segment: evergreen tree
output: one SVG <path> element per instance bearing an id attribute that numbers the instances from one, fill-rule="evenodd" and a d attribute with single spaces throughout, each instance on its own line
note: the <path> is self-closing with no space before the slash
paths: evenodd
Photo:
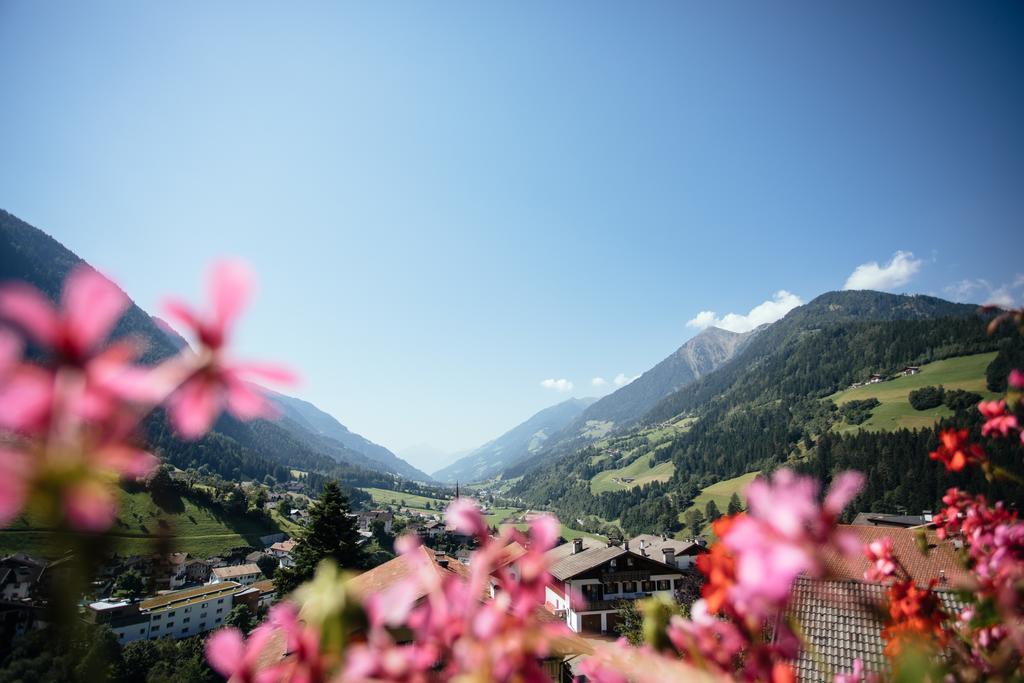
<path id="1" fill-rule="evenodd" d="M 349 503 L 336 482 L 332 480 L 325 483 L 320 498 L 310 508 L 310 521 L 293 551 L 294 567 L 279 568 L 274 579 L 279 596 L 287 594 L 312 577 L 318 564 L 325 559 L 330 559 L 343 568 L 361 568 L 365 564 L 355 517 L 350 516 Z"/>
<path id="2" fill-rule="evenodd" d="M 722 516 L 722 514 L 714 500 L 709 500 L 705 507 L 705 515 L 708 522 L 713 522 Z"/>
<path id="3" fill-rule="evenodd" d="M 696 535 L 700 534 L 705 523 L 705 519 L 703 513 L 697 508 L 692 508 L 685 513 L 686 524 L 693 534 Z"/>
<path id="4" fill-rule="evenodd" d="M 737 493 L 734 492 L 730 498 L 727 509 L 727 514 L 731 516 L 740 512 L 744 509 Z"/>
<path id="5" fill-rule="evenodd" d="M 250 608 L 244 604 L 240 604 L 233 607 L 225 618 L 224 622 L 225 626 L 234 627 L 239 629 L 244 633 L 248 633 L 255 626 L 256 622 L 255 616 Z"/>
<path id="6" fill-rule="evenodd" d="M 132 569 L 120 574 L 115 582 L 115 587 L 117 592 L 130 598 L 136 598 L 142 596 L 146 591 L 146 587 L 145 582 L 141 574 L 136 570 Z"/>

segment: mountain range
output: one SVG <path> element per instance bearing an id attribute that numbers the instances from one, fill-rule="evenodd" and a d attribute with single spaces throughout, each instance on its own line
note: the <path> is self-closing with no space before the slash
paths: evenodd
<path id="1" fill-rule="evenodd" d="M 952 303 L 934 297 L 863 291 L 825 293 L 736 343 L 728 358 L 723 354 L 717 367 L 657 400 L 644 415 L 601 442 L 578 442 L 560 451 L 540 453 L 501 474 L 516 481 L 508 492 L 530 506 L 552 509 L 565 519 L 617 520 L 626 533 L 679 530 L 679 516 L 705 486 L 753 472 L 767 472 L 784 465 L 811 472 L 826 480 L 842 465 L 863 470 L 871 483 L 859 504 L 870 510 L 930 509 L 950 483 L 939 465 L 927 457 L 938 437 L 927 421 L 920 430 L 869 431 L 850 428 L 831 395 L 875 374 L 894 375 L 907 366 L 921 366 L 942 359 L 997 352 L 996 360 L 1015 352 L 1020 340 L 1012 330 L 1002 329 L 990 336 L 986 332 L 986 317 L 973 305 Z M 977 411 L 951 416 L 970 425 Z M 605 485 L 613 475 L 618 478 L 614 486 Z"/>
<path id="2" fill-rule="evenodd" d="M 560 432 L 598 399 L 591 398 L 572 398 L 541 411 L 497 438 L 479 447 L 450 465 L 434 473 L 434 478 L 443 483 L 468 482 L 477 482 L 486 480 L 542 450 L 551 436 Z"/>
<path id="3" fill-rule="evenodd" d="M 217 420 L 212 434 L 201 440 L 202 445 L 233 454 L 229 471 L 244 470 L 238 463 L 245 461 L 251 466 L 254 459 L 266 462 L 279 474 L 295 469 L 314 469 L 337 475 L 361 477 L 360 470 L 404 477 L 425 482 L 431 481 L 429 475 L 413 467 L 386 448 L 352 432 L 332 416 L 303 400 L 270 391 L 270 398 L 283 414 L 277 421 L 259 420 L 244 424 L 226 415 Z M 83 260 L 47 234 L 0 209 L 0 281 L 21 280 L 32 284 L 54 301 L 58 300 L 67 274 Z M 187 344 L 167 323 L 146 313 L 133 302 L 111 334 L 114 339 L 130 336 L 145 341 L 143 362 L 154 363 L 170 357 Z M 172 436 L 163 425 L 148 425 L 151 437 L 157 437 L 167 459 L 173 462 L 196 462 L 194 454 L 191 460 L 181 460 L 182 453 L 198 450 Z M 343 472 L 332 467 L 331 463 L 348 466 Z"/>

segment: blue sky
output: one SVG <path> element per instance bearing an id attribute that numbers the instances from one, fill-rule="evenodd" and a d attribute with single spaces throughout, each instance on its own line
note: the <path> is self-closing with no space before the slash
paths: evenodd
<path id="1" fill-rule="evenodd" d="M 287 361 L 305 378 L 297 393 L 336 415 L 349 427 L 394 449 L 423 442 L 448 451 L 473 447 L 559 399 L 601 393 L 650 367 L 710 321 L 741 328 L 845 284 L 859 266 L 873 263 L 850 284 L 971 300 L 1024 298 L 1020 253 L 1024 204 L 1024 9 L 1017 3 L 529 3 L 304 3 L 300 7 L 254 3 L 39 3 L 0 1 L 0 206 L 48 232 L 120 282 L 141 306 L 155 312 L 168 291 L 198 298 L 204 266 L 222 254 L 248 258 L 260 275 L 261 290 L 239 334 L 241 356 Z"/>

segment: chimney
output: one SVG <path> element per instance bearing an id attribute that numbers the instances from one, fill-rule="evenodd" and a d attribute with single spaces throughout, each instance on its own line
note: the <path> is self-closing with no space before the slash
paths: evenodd
<path id="1" fill-rule="evenodd" d="M 663 555 L 663 560 L 665 564 L 674 567 L 676 566 L 675 553 L 674 548 L 667 547 L 662 549 Z"/>
<path id="2" fill-rule="evenodd" d="M 944 569 L 940 569 L 939 572 L 939 582 L 943 584 L 946 583 L 946 578 Z"/>
<path id="3" fill-rule="evenodd" d="M 572 541 L 572 555 L 582 552 L 583 548 L 583 542 L 582 538 L 577 538 Z"/>
<path id="4" fill-rule="evenodd" d="M 642 538 L 640 541 L 640 553 L 641 555 L 646 557 L 647 553 L 645 547 L 645 542 Z"/>
<path id="5" fill-rule="evenodd" d="M 439 567 L 443 568 L 447 568 L 449 564 L 449 560 L 447 556 L 443 555 L 437 555 L 435 558 L 437 563 Z"/>
<path id="6" fill-rule="evenodd" d="M 926 523 L 931 523 L 933 520 L 933 512 L 930 510 L 925 510 L 922 514 L 923 518 Z"/>
<path id="7" fill-rule="evenodd" d="M 629 551 L 629 540 L 627 539 L 625 540 L 624 541 L 624 549 L 627 551 Z"/>

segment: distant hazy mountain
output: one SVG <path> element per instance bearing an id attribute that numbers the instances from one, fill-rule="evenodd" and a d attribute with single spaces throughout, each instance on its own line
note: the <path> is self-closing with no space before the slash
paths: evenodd
<path id="1" fill-rule="evenodd" d="M 561 430 L 597 399 L 591 398 L 573 398 L 543 410 L 499 437 L 476 449 L 454 463 L 434 473 L 434 478 L 446 483 L 483 481 L 538 452 L 550 437 Z"/>
<path id="2" fill-rule="evenodd" d="M 557 458 L 612 432 L 624 429 L 636 423 L 663 399 L 720 367 L 744 349 L 762 328 L 744 333 L 736 333 L 710 326 L 694 336 L 673 353 L 633 381 L 590 405 L 532 455 L 530 459 L 517 462 L 509 474 L 514 476 L 542 461 L 549 456 Z"/>
<path id="3" fill-rule="evenodd" d="M 358 434 L 352 432 L 335 418 L 307 401 L 275 392 L 267 392 L 273 401 L 281 410 L 283 414 L 314 433 L 337 441 L 349 449 L 385 466 L 388 470 L 410 479 L 426 482 L 431 481 L 431 477 L 397 456 L 387 448 L 373 442 Z"/>
<path id="4" fill-rule="evenodd" d="M 451 464 L 470 453 L 474 449 L 461 449 L 457 451 L 449 451 L 435 447 L 427 443 L 419 443 L 395 450 L 397 454 L 408 462 L 426 471 L 437 471 Z"/>
<path id="5" fill-rule="evenodd" d="M 385 448 L 349 431 L 336 420 L 307 402 L 277 394 L 276 399 L 284 414 L 280 421 L 258 420 L 243 424 L 226 414 L 219 419 L 211 433 L 198 442 L 181 442 L 159 425 L 149 425 L 150 438 L 157 438 L 165 456 L 176 463 L 206 464 L 226 477 L 236 472 L 250 476 L 271 468 L 267 463 L 286 466 L 276 471 L 278 477 L 290 467 L 319 470 L 334 476 L 350 475 L 354 480 L 367 470 L 430 481 L 426 474 L 410 466 Z M 58 300 L 67 274 L 83 260 L 47 234 L 0 209 L 0 281 L 22 280 L 32 284 L 54 300 Z M 178 352 L 187 342 L 165 322 L 132 304 L 113 332 L 113 338 L 131 336 L 146 342 L 145 362 L 157 362 Z M 338 469 L 336 463 L 353 466 L 343 471 Z"/>

